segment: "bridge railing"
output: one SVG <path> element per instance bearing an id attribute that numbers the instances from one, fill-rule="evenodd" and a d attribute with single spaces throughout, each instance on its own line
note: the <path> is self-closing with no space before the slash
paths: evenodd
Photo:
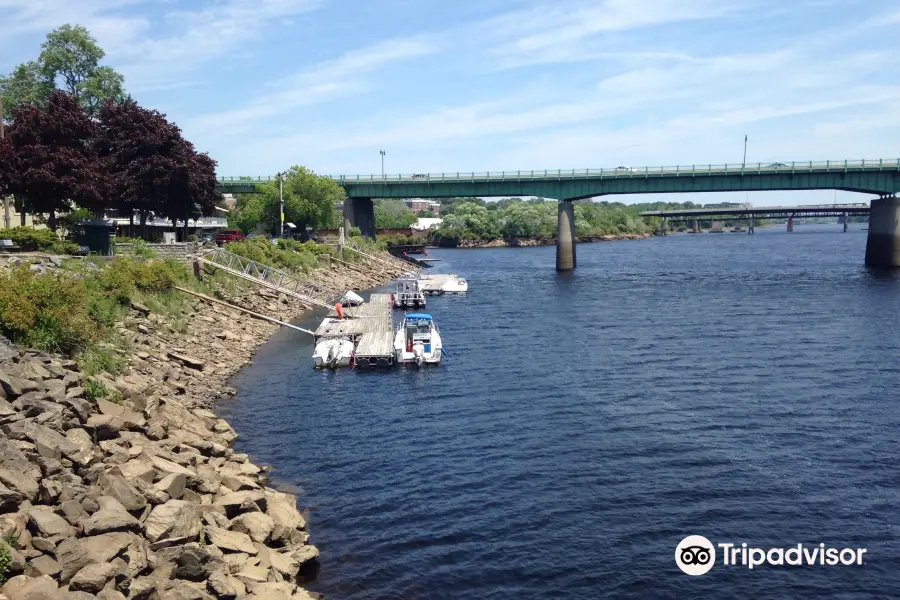
<path id="1" fill-rule="evenodd" d="M 614 168 L 461 172 L 367 175 L 335 175 L 330 178 L 341 184 L 409 184 L 426 183 L 507 182 L 539 180 L 648 178 L 655 177 L 687 177 L 748 174 L 779 174 L 821 172 L 846 172 L 855 171 L 900 170 L 900 159 L 864 159 L 856 160 L 796 161 L 789 163 L 740 163 L 631 167 L 622 166 Z M 218 179 L 220 184 L 238 186 L 277 181 L 276 176 L 254 178 L 240 177 L 223 177 Z"/>

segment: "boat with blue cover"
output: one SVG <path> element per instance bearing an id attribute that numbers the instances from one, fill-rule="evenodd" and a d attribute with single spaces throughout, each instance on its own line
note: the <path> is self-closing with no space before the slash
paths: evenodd
<path id="1" fill-rule="evenodd" d="M 420 366 L 424 364 L 439 364 L 442 356 L 442 340 L 432 315 L 427 313 L 407 313 L 404 318 L 396 334 L 394 342 L 395 362 L 399 364 L 415 364 Z"/>

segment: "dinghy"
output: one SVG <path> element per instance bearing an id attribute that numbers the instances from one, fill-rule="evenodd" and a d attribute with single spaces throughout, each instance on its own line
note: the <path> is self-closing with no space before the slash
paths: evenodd
<path id="1" fill-rule="evenodd" d="M 353 356 L 354 347 L 351 341 L 344 339 L 329 339 L 320 341 L 316 346 L 313 355 L 313 362 L 314 368 L 337 368 L 350 366 Z"/>

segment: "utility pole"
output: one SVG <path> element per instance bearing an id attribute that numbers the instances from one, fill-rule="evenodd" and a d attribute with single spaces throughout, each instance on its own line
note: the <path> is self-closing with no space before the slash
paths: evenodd
<path id="1" fill-rule="evenodd" d="M 381 162 L 381 172 L 383 180 L 385 176 L 384 165 L 384 158 L 386 153 L 384 150 L 380 150 Z"/>
<path id="2" fill-rule="evenodd" d="M 9 230 L 11 227 L 10 218 L 9 197 L 5 194 L 3 198 L 4 218 L 4 229 Z M 4 121 L 5 117 L 4 112 L 3 97 L 0 95 L 0 140 L 5 139 L 5 125 Z"/>
<path id="3" fill-rule="evenodd" d="M 747 134 L 745 134 L 744 147 L 744 152 L 742 166 L 743 168 L 746 164 L 746 160 L 747 144 L 748 138 Z"/>
<path id="4" fill-rule="evenodd" d="M 279 227 L 279 237 L 282 238 L 284 229 L 284 210 L 283 187 L 283 177 L 284 173 L 282 171 L 279 175 L 279 205 L 280 207 L 279 212 L 280 216 Z"/>

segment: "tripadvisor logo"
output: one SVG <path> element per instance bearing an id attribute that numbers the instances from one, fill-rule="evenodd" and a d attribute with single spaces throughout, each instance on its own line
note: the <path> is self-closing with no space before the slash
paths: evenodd
<path id="1" fill-rule="evenodd" d="M 684 538 L 676 547 L 675 560 L 679 568 L 685 573 L 693 576 L 702 575 L 710 571 L 716 562 L 716 547 L 721 551 L 721 565 L 730 567 L 737 566 L 752 569 L 762 566 L 859 566 L 863 564 L 863 555 L 867 552 L 867 548 L 842 548 L 828 547 L 823 543 L 812 545 L 797 544 L 793 546 L 769 548 L 748 547 L 748 544 L 720 543 L 715 545 L 703 536 L 691 535 Z"/>

